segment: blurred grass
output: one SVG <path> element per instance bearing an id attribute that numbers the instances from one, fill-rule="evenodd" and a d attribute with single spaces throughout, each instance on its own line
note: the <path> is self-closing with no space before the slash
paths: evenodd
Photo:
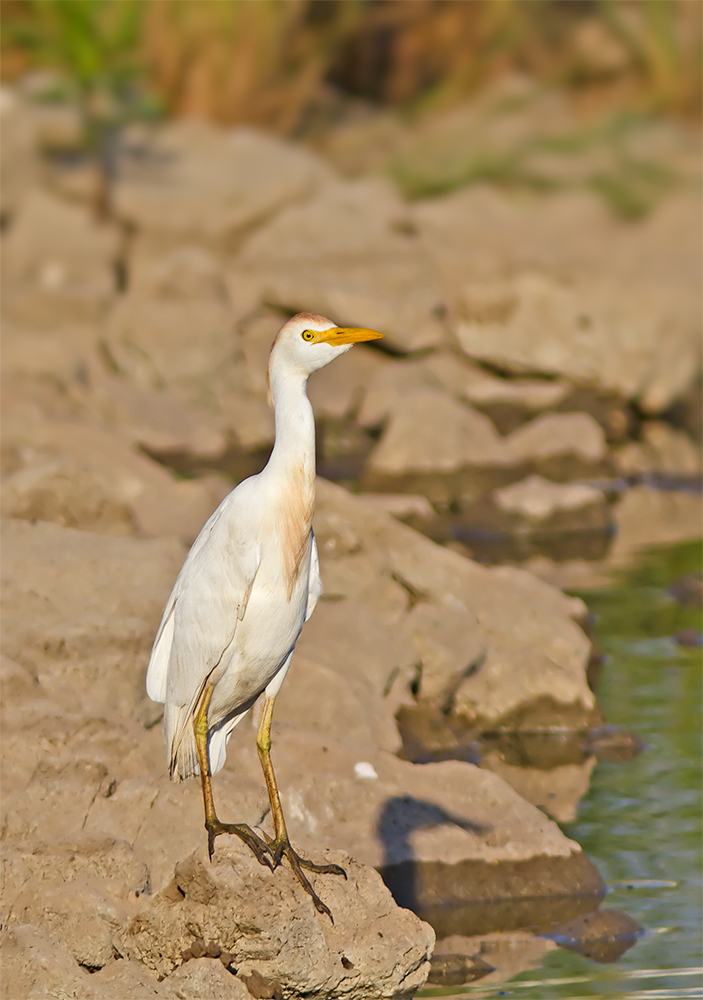
<path id="1" fill-rule="evenodd" d="M 625 104 L 698 117 L 701 103 L 701 4 L 693 0 L 438 0 L 148 0 L 3 0 L 3 74 L 6 79 L 37 65 L 67 68 L 56 10 L 62 8 L 64 24 L 93 7 L 94 24 L 115 18 L 114 10 L 129 11 L 140 34 L 135 48 L 142 60 L 142 76 L 174 114 L 200 114 L 219 121 L 260 123 L 287 135 L 303 129 L 312 109 L 329 101 L 329 82 L 346 95 L 355 95 L 381 105 L 417 109 L 439 108 L 460 100 L 488 80 L 515 69 L 608 106 Z M 47 43 L 37 48 L 12 29 L 19 22 L 40 29 Z M 104 45 L 100 53 L 107 71 L 116 53 Z M 72 64 L 79 74 L 87 59 L 76 51 Z"/>

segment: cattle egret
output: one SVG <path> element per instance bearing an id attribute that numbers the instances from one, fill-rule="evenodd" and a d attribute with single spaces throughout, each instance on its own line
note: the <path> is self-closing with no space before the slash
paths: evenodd
<path id="1" fill-rule="evenodd" d="M 285 856 L 302 887 L 310 894 L 318 911 L 332 917 L 303 872 L 346 875 L 338 865 L 317 865 L 297 854 L 290 845 L 270 755 L 273 705 L 285 677 L 304 622 L 311 616 L 321 591 L 317 549 L 311 525 L 315 490 L 315 432 L 313 411 L 306 394 L 307 378 L 358 343 L 383 336 L 369 329 L 338 327 L 323 317 L 302 312 L 284 324 L 272 345 L 268 371 L 270 391 L 275 411 L 275 444 L 264 471 L 240 483 L 209 518 L 190 550 L 167 603 L 153 647 L 146 680 L 148 697 L 164 704 L 164 734 L 171 776 L 176 782 L 200 773 L 210 858 L 218 834 L 236 834 L 251 848 L 260 863 L 274 870 Z M 210 777 L 224 766 L 227 742 L 234 728 L 263 691 L 265 698 L 256 743 L 271 806 L 275 837 L 259 837 L 248 825 L 221 823 L 216 814 Z"/>

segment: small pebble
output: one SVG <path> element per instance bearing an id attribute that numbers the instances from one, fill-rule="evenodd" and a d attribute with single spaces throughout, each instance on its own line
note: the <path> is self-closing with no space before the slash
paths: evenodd
<path id="1" fill-rule="evenodd" d="M 690 627 L 680 631 L 676 636 L 676 642 L 681 646 L 689 648 L 698 648 L 703 646 L 703 634 L 700 629 L 694 627 Z"/>
<path id="2" fill-rule="evenodd" d="M 187 949 L 183 949 L 181 952 L 181 956 L 184 962 L 186 962 L 193 958 L 193 954 L 191 948 Z"/>
<path id="3" fill-rule="evenodd" d="M 216 958 L 220 956 L 221 952 L 221 947 L 218 943 L 212 940 L 207 944 L 206 953 L 207 957 Z"/>
<path id="4" fill-rule="evenodd" d="M 205 956 L 206 952 L 206 948 L 204 943 L 201 939 L 197 939 L 191 946 L 191 952 L 193 958 L 201 958 Z"/>
<path id="5" fill-rule="evenodd" d="M 219 957 L 220 961 L 227 967 L 233 962 L 234 956 L 229 952 L 224 950 L 220 952 Z"/>

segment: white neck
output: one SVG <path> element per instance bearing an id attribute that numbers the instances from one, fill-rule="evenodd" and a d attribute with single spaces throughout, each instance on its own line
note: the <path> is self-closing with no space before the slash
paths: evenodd
<path id="1" fill-rule="evenodd" d="M 315 428 L 313 410 L 306 394 L 307 376 L 288 370 L 284 371 L 272 360 L 270 371 L 270 382 L 275 411 L 275 444 L 266 469 L 284 474 L 290 469 L 301 470 L 312 485 L 315 475 Z"/>

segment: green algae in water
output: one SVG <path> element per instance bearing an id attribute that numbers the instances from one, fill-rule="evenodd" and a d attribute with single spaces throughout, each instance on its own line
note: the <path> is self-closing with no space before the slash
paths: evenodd
<path id="1" fill-rule="evenodd" d="M 627 571 L 608 589 L 581 593 L 595 619 L 594 629 L 607 657 L 597 692 L 608 723 L 639 733 L 649 748 L 628 763 L 600 761 L 593 772 L 589 792 L 580 803 L 577 821 L 564 827 L 565 834 L 580 843 L 611 887 L 602 907 L 624 911 L 644 926 L 646 933 L 615 963 L 601 966 L 575 953 L 560 949 L 548 952 L 541 965 L 500 984 L 481 981 L 465 987 L 425 987 L 420 997 L 511 997 L 528 1000 L 609 1000 L 656 1000 L 703 996 L 701 985 L 701 786 L 703 782 L 701 727 L 702 680 L 701 650 L 679 647 L 673 638 L 685 629 L 701 629 L 702 610 L 675 602 L 668 589 L 678 578 L 701 571 L 702 548 L 700 543 L 648 549 L 637 566 Z"/>

